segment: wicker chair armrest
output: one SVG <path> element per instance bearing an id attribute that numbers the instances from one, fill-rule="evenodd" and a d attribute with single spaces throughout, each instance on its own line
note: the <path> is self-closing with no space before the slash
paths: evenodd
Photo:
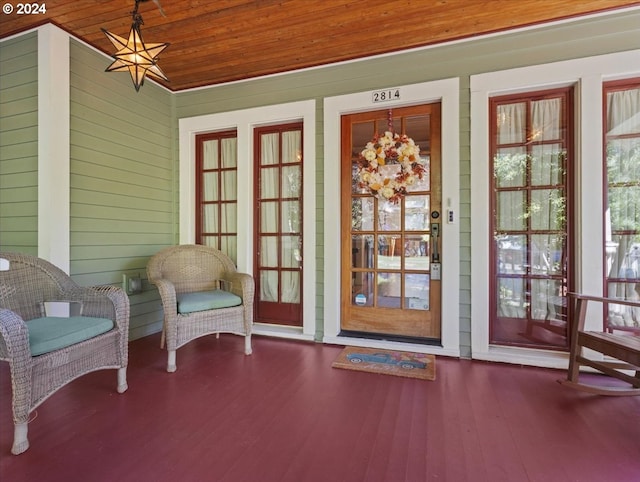
<path id="1" fill-rule="evenodd" d="M 115 318 L 113 318 L 121 332 L 128 334 L 130 317 L 130 301 L 128 296 L 122 288 L 110 285 L 92 287 L 90 288 L 95 291 L 102 297 L 106 296 L 110 301 L 115 312 Z M 83 314 L 87 315 L 88 314 L 85 310 Z"/>
<path id="2" fill-rule="evenodd" d="M 123 290 L 121 295 L 115 295 L 115 300 L 108 294 L 121 289 L 114 286 L 106 286 L 100 286 L 86 287 L 76 286 L 71 290 L 61 293 L 62 299 L 68 301 L 76 301 L 82 303 L 82 314 L 85 316 L 105 318 L 109 319 L 116 320 L 117 316 L 117 307 L 120 306 L 122 312 L 122 304 L 127 302 L 122 297 L 127 297 Z"/>
<path id="3" fill-rule="evenodd" d="M 22 318 L 16 313 L 8 309 L 0 308 L 0 359 L 5 360 L 10 360 L 15 364 L 24 365 L 29 363 L 31 358 L 28 329 L 26 324 Z"/>
<path id="4" fill-rule="evenodd" d="M 232 273 L 227 273 L 221 278 L 231 284 L 231 292 L 241 297 L 245 305 L 253 303 L 255 291 L 254 280 L 252 276 L 245 273 L 234 272 Z"/>
<path id="5" fill-rule="evenodd" d="M 175 287 L 173 283 L 167 279 L 162 278 L 153 280 L 153 284 L 157 286 L 163 306 L 165 317 L 177 317 L 177 300 Z"/>

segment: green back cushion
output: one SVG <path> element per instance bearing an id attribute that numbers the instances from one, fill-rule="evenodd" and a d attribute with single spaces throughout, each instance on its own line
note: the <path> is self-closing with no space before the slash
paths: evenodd
<path id="1" fill-rule="evenodd" d="M 81 316 L 73 316 L 68 318 L 58 317 L 45 317 L 33 319 L 26 322 L 29 333 L 29 339 L 31 355 L 36 356 L 61 349 L 110 331 L 114 327 L 114 323 L 111 319 Z"/>
<path id="2" fill-rule="evenodd" d="M 229 292 L 221 290 L 215 290 L 211 291 L 177 294 L 178 311 L 181 315 L 193 312 L 232 307 L 237 306 L 242 304 L 242 299 L 238 296 Z"/>

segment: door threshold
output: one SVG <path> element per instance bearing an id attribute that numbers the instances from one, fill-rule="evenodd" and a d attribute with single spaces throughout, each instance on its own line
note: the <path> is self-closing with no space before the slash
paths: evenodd
<path id="1" fill-rule="evenodd" d="M 338 336 L 352 338 L 369 339 L 383 341 L 425 345 L 434 346 L 441 346 L 442 344 L 441 339 L 404 336 L 400 335 L 392 335 L 379 333 L 365 332 L 346 330 L 341 330 Z"/>

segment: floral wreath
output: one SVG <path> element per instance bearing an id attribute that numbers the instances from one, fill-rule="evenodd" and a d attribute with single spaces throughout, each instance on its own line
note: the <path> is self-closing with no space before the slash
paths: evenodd
<path id="1" fill-rule="evenodd" d="M 407 188 L 413 185 L 425 175 L 426 170 L 419 156 L 420 149 L 411 138 L 404 134 L 400 135 L 387 130 L 384 135 L 376 134 L 360 154 L 360 164 L 357 172 L 358 178 L 358 187 L 368 189 L 372 195 L 383 201 L 387 200 L 395 204 L 407 193 Z"/>

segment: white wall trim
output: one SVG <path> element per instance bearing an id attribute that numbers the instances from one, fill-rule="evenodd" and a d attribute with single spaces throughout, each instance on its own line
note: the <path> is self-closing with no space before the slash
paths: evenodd
<path id="1" fill-rule="evenodd" d="M 586 294 L 602 295 L 602 225 L 597 214 L 602 212 L 602 85 L 603 81 L 640 75 L 640 49 L 624 52 L 481 74 L 471 76 L 471 211 L 471 234 L 473 239 L 471 256 L 472 316 L 472 357 L 477 359 L 562 368 L 567 368 L 567 355 L 542 350 L 493 346 L 489 344 L 489 222 L 491 214 L 489 203 L 489 100 L 491 96 L 571 85 L 576 85 L 576 181 L 576 227 L 578 271 L 575 288 Z M 588 323 L 596 325 L 599 320 L 590 317 Z"/>
<path id="2" fill-rule="evenodd" d="M 340 123 L 342 115 L 381 108 L 379 104 L 373 104 L 371 91 L 324 98 L 324 188 L 325 235 L 324 244 L 324 342 L 349 345 L 409 349 L 413 351 L 453 356 L 460 356 L 459 337 L 459 302 L 460 284 L 459 279 L 460 245 L 459 222 L 452 224 L 442 223 L 443 246 L 442 253 L 442 333 L 441 346 L 385 342 L 340 336 L 340 259 L 338 242 L 341 238 L 340 225 L 340 201 Z M 396 107 L 442 101 L 442 196 L 443 210 L 450 206 L 459 218 L 459 78 L 452 78 L 429 82 L 400 86 L 402 100 L 386 102 L 383 108 Z"/>
<path id="3" fill-rule="evenodd" d="M 51 262 L 64 271 L 70 274 L 70 77 L 69 34 L 50 23 L 38 28 L 38 256 Z"/>
<path id="4" fill-rule="evenodd" d="M 179 183 L 180 217 L 179 224 L 180 228 L 179 243 L 184 244 L 194 243 L 195 236 L 195 135 L 202 133 L 236 129 L 238 142 L 238 200 L 237 211 L 238 221 L 237 256 L 238 270 L 247 273 L 253 273 L 253 225 L 255 212 L 253 202 L 253 132 L 255 127 L 302 120 L 304 141 L 303 150 L 303 213 L 303 257 L 304 261 L 303 278 L 304 291 L 303 306 L 303 327 L 299 337 L 311 340 L 315 337 L 316 321 L 315 311 L 316 297 L 316 256 L 315 201 L 316 193 L 315 100 L 303 101 L 179 119 L 180 179 Z"/>

